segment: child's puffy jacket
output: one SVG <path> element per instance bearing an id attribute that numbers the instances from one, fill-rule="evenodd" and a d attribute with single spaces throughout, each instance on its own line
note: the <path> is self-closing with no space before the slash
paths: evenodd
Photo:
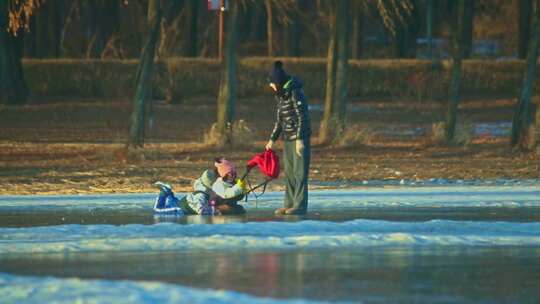
<path id="1" fill-rule="evenodd" d="M 237 197 L 240 199 L 244 193 L 244 191 L 241 186 L 237 185 L 239 184 L 234 185 L 230 183 L 226 182 L 220 177 L 215 182 L 212 187 L 212 190 L 219 196 L 224 199 L 229 199 Z"/>
<path id="2" fill-rule="evenodd" d="M 215 213 L 214 208 L 210 205 L 210 201 L 211 197 L 209 189 L 203 184 L 202 178 L 198 178 L 198 179 L 194 181 L 193 188 L 194 191 L 186 196 L 186 200 L 191 209 L 196 213 L 202 215 L 212 215 Z"/>

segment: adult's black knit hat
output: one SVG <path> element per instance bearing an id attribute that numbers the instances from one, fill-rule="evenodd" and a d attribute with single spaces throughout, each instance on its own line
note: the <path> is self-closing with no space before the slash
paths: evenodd
<path id="1" fill-rule="evenodd" d="M 275 84 L 279 86 L 283 86 L 288 80 L 290 77 L 283 69 L 283 63 L 280 61 L 275 61 L 269 76 L 268 81 Z"/>

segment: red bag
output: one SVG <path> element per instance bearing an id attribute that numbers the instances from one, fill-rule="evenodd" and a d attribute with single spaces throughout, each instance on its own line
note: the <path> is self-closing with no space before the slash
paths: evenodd
<path id="1" fill-rule="evenodd" d="M 272 179 L 278 178 L 280 172 L 279 159 L 276 153 L 272 150 L 267 150 L 262 153 L 258 154 L 248 161 L 247 166 L 249 170 L 256 166 L 258 166 L 259 169 L 263 174 Z"/>

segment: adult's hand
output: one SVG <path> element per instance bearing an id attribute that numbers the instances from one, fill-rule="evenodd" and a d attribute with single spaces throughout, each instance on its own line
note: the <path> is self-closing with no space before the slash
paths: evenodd
<path id="1" fill-rule="evenodd" d="M 302 157 L 302 153 L 303 153 L 305 146 L 304 148 L 304 144 L 302 140 L 301 139 L 297 139 L 299 140 L 296 140 L 296 152 L 299 157 Z"/>
<path id="2" fill-rule="evenodd" d="M 271 150 L 273 146 L 274 142 L 273 140 L 269 140 L 265 147 L 266 150 Z"/>

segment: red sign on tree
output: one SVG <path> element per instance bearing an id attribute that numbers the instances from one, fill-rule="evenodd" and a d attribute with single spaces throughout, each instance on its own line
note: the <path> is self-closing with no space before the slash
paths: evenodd
<path id="1" fill-rule="evenodd" d="M 208 10 L 226 10 L 228 5 L 228 1 L 224 0 L 208 0 L 207 3 Z"/>

